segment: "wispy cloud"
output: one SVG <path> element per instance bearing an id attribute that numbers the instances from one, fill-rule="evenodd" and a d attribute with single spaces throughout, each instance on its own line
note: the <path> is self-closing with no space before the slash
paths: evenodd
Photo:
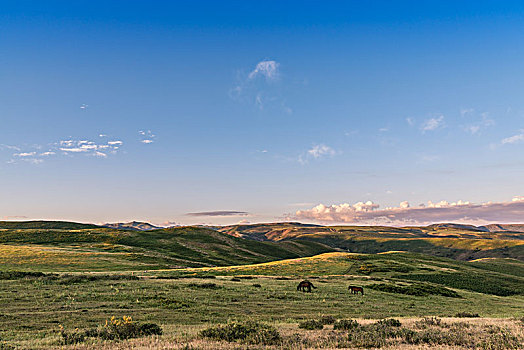
<path id="1" fill-rule="evenodd" d="M 278 67 L 279 69 L 279 63 L 273 60 L 263 60 L 257 64 L 254 70 L 249 73 L 248 79 L 252 80 L 260 76 L 265 77 L 266 80 L 274 80 L 278 78 L 279 74 Z"/>
<path id="2" fill-rule="evenodd" d="M 24 147 L 35 149 L 22 152 L 11 153 L 12 158 L 7 162 L 12 164 L 18 161 L 22 161 L 34 164 L 38 164 L 43 163 L 45 159 L 49 159 L 50 157 L 65 156 L 72 156 L 76 154 L 83 154 L 103 158 L 107 158 L 109 154 L 115 154 L 123 144 L 123 141 L 119 140 L 114 140 L 102 143 L 83 139 L 79 140 L 71 139 L 66 139 L 48 145 L 48 150 L 43 152 L 39 150 L 44 147 L 40 145 L 34 145 L 30 147 Z M 8 149 L 20 151 L 22 147 L 12 146 Z"/>
<path id="3" fill-rule="evenodd" d="M 186 216 L 203 217 L 215 217 L 236 216 L 248 216 L 249 214 L 248 212 L 242 211 L 236 211 L 223 210 L 219 211 L 215 211 L 199 212 L 187 213 Z"/>
<path id="4" fill-rule="evenodd" d="M 280 63 L 274 60 L 261 60 L 251 71 L 238 71 L 235 86 L 229 92 L 230 97 L 235 100 L 242 102 L 246 102 L 255 106 L 260 110 L 264 110 L 268 107 L 278 108 L 287 114 L 292 114 L 293 110 L 286 102 L 282 95 L 282 83 L 280 69 Z"/>
<path id="5" fill-rule="evenodd" d="M 13 156 L 18 157 L 30 157 L 36 155 L 36 152 L 24 152 L 20 153 L 17 153 L 13 154 Z"/>
<path id="6" fill-rule="evenodd" d="M 319 158 L 323 156 L 331 156 L 335 154 L 335 151 L 330 147 L 323 144 L 319 144 L 315 145 L 309 150 L 306 152 L 314 158 Z"/>
<path id="7" fill-rule="evenodd" d="M 299 155 L 298 160 L 299 163 L 303 164 L 307 163 L 310 159 L 319 159 L 325 157 L 331 157 L 335 155 L 336 151 L 332 148 L 324 144 L 315 144 L 308 150 L 303 154 Z"/>
<path id="8" fill-rule="evenodd" d="M 150 144 L 154 142 L 154 138 L 157 136 L 150 131 L 152 130 L 148 130 L 146 131 L 140 130 L 139 133 L 141 135 L 141 139 L 140 142 L 146 144 Z"/>
<path id="9" fill-rule="evenodd" d="M 441 115 L 440 116 L 431 118 L 425 120 L 421 127 L 421 129 L 423 133 L 427 131 L 433 131 L 443 126 L 444 124 L 444 117 L 445 116 Z"/>
<path id="10" fill-rule="evenodd" d="M 524 131 L 522 130 L 521 129 L 521 133 L 502 139 L 501 142 L 503 144 L 515 144 L 524 141 Z"/>
<path id="11" fill-rule="evenodd" d="M 487 112 L 481 113 L 480 116 L 476 113 L 474 109 L 461 109 L 461 115 L 462 117 L 470 120 L 470 124 L 463 126 L 464 130 L 472 135 L 477 135 L 481 134 L 481 131 L 490 127 L 491 126 L 495 125 L 495 121 L 491 118 Z"/>
<path id="12" fill-rule="evenodd" d="M 421 205 L 413 207 L 406 201 L 401 202 L 398 207 L 389 207 L 380 209 L 378 204 L 371 202 L 359 202 L 353 205 L 346 203 L 328 206 L 320 204 L 308 210 L 299 210 L 292 217 L 299 220 L 311 220 L 319 222 L 331 222 L 361 224 L 419 225 L 440 222 L 474 222 L 481 223 L 498 222 L 502 223 L 521 222 L 524 215 L 524 197 L 518 195 L 508 202 L 489 202 L 478 204 L 465 201 L 450 202 L 444 201 L 434 203 L 430 201 L 427 205 Z"/>

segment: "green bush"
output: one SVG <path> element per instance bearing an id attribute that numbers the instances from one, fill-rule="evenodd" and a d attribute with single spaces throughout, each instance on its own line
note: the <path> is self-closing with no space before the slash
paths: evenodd
<path id="1" fill-rule="evenodd" d="M 60 330 L 61 342 L 60 340 L 61 345 L 69 345 L 76 344 L 84 342 L 86 338 L 86 334 L 85 331 L 81 331 L 77 328 L 72 331 L 68 331 L 64 329 L 64 327 L 60 325 Z"/>
<path id="2" fill-rule="evenodd" d="M 47 274 L 40 272 L 35 272 L 13 271 L 0 271 L 0 280 L 10 280 L 26 278 L 39 278 L 49 276 L 58 276 L 55 274 Z"/>
<path id="3" fill-rule="evenodd" d="M 309 320 L 299 323 L 299 328 L 303 329 L 312 330 L 318 330 L 323 329 L 324 325 L 321 320 Z"/>
<path id="4" fill-rule="evenodd" d="M 400 321 L 396 319 L 391 318 L 389 319 L 383 319 L 376 322 L 377 325 L 392 327 L 399 327 L 401 326 L 401 322 Z"/>
<path id="5" fill-rule="evenodd" d="M 355 320 L 349 319 L 343 319 L 334 323 L 334 327 L 332 327 L 336 330 L 348 330 L 353 329 L 359 327 L 359 323 Z"/>
<path id="6" fill-rule="evenodd" d="M 442 325 L 442 321 L 440 318 L 434 317 L 425 317 L 415 323 L 417 326 L 423 328 L 427 326 L 440 326 Z"/>
<path id="7" fill-rule="evenodd" d="M 455 317 L 464 318 L 476 318 L 481 316 L 477 313 L 460 312 L 456 314 Z"/>
<path id="8" fill-rule="evenodd" d="M 191 288 L 211 289 L 218 289 L 221 287 L 214 283 L 200 283 L 202 284 L 196 283 L 189 283 L 187 286 Z"/>
<path id="9" fill-rule="evenodd" d="M 403 286 L 391 284 L 383 283 L 377 284 L 372 284 L 367 287 L 369 288 L 383 292 L 402 294 L 418 296 L 439 295 L 447 297 L 462 298 L 459 294 L 454 291 L 444 287 L 439 287 L 428 284 L 414 284 L 407 286 Z"/>
<path id="10" fill-rule="evenodd" d="M 336 321 L 335 317 L 334 317 L 330 315 L 324 315 L 326 316 L 322 316 L 319 320 L 321 322 L 325 325 L 334 324 Z"/>
<path id="11" fill-rule="evenodd" d="M 203 337 L 210 338 L 216 340 L 222 340 L 230 342 L 238 341 L 249 344 L 262 344 L 266 345 L 277 344 L 281 339 L 280 335 L 276 329 L 272 326 L 256 322 L 249 321 L 244 323 L 232 322 L 225 325 L 221 325 L 208 328 L 201 331 L 200 334 Z"/>
<path id="12" fill-rule="evenodd" d="M 107 340 L 112 340 L 116 339 L 120 340 L 125 339 L 135 338 L 152 335 L 162 335 L 162 329 L 159 325 L 152 323 L 138 323 L 133 321 L 131 317 L 127 316 L 123 316 L 121 320 L 113 316 L 111 319 L 106 321 L 105 324 L 96 328 L 84 331 L 84 336 L 89 337 L 96 337 Z"/>
<path id="13" fill-rule="evenodd" d="M 253 287 L 257 288 L 261 288 L 262 286 L 260 284 L 256 283 L 252 285 Z"/>

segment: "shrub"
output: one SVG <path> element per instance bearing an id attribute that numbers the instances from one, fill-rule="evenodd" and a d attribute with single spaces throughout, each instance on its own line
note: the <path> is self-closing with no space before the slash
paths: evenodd
<path id="1" fill-rule="evenodd" d="M 325 325 L 334 324 L 336 320 L 335 317 L 328 315 L 326 316 L 322 316 L 319 321 L 323 323 Z"/>
<path id="2" fill-rule="evenodd" d="M 332 327 L 336 330 L 348 330 L 353 329 L 359 327 L 359 323 L 355 320 L 349 319 L 343 319 L 334 323 L 334 327 Z"/>
<path id="3" fill-rule="evenodd" d="M 312 330 L 318 330 L 323 329 L 324 325 L 321 320 L 309 320 L 299 323 L 299 328 L 303 329 Z"/>
<path id="4" fill-rule="evenodd" d="M 464 318 L 474 318 L 479 317 L 481 316 L 477 313 L 460 312 L 456 314 L 455 317 Z"/>
<path id="5" fill-rule="evenodd" d="M 10 280 L 26 278 L 38 278 L 42 277 L 51 276 L 51 275 L 56 276 L 55 274 L 45 274 L 41 272 L 35 272 L 13 271 L 0 271 L 0 280 Z"/>
<path id="6" fill-rule="evenodd" d="M 196 283 L 189 283 L 187 286 L 191 288 L 195 288 L 210 289 L 218 289 L 221 287 L 214 283 L 200 283 L 202 284 Z"/>
<path id="7" fill-rule="evenodd" d="M 161 335 L 162 331 L 161 327 L 152 323 L 141 324 L 134 322 L 130 316 L 123 316 L 122 320 L 113 316 L 110 320 L 106 321 L 105 325 L 99 328 L 97 332 L 97 337 L 108 340 L 117 339 L 125 339 L 134 338 L 151 335 Z"/>
<path id="8" fill-rule="evenodd" d="M 389 319 L 385 319 L 377 321 L 376 324 L 379 325 L 391 327 L 399 327 L 401 326 L 401 322 L 400 321 L 396 319 L 391 318 Z"/>
<path id="9" fill-rule="evenodd" d="M 414 284 L 407 286 L 403 286 L 391 284 L 383 283 L 373 284 L 368 286 L 368 288 L 384 292 L 402 294 L 418 296 L 439 295 L 449 297 L 460 298 L 460 295 L 454 291 L 444 287 L 438 287 L 428 284 Z"/>
<path id="10" fill-rule="evenodd" d="M 235 278 L 231 278 L 231 281 L 239 282 L 242 281 L 238 278 L 234 277 Z"/>
<path id="11" fill-rule="evenodd" d="M 262 287 L 260 284 L 256 283 L 252 285 L 253 287 L 260 288 Z"/>
<path id="12" fill-rule="evenodd" d="M 225 325 L 221 325 L 208 328 L 201 331 L 200 334 L 203 337 L 210 338 L 216 340 L 222 340 L 230 342 L 240 341 L 244 343 L 253 344 L 260 344 L 269 345 L 278 343 L 281 339 L 280 335 L 276 329 L 272 326 L 256 322 L 250 322 L 252 321 L 243 323 L 231 322 Z"/>
<path id="13" fill-rule="evenodd" d="M 62 325 L 60 325 L 60 331 L 61 341 L 60 341 L 62 345 L 69 345 L 81 343 L 85 341 L 86 337 L 86 333 L 84 331 L 80 331 L 77 327 L 74 331 L 66 331 Z"/>
<path id="14" fill-rule="evenodd" d="M 415 323 L 418 327 L 435 326 L 440 326 L 442 325 L 442 321 L 440 318 L 434 317 L 425 317 Z"/>
<path id="15" fill-rule="evenodd" d="M 501 329 L 497 332 L 489 333 L 487 337 L 480 341 L 478 345 L 478 348 L 486 350 L 513 349 L 521 349 L 522 344 L 519 339 L 519 338 L 512 334 L 506 329 Z"/>

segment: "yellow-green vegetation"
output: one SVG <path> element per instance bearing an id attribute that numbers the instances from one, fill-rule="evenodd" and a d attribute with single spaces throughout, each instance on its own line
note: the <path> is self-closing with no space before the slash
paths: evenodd
<path id="1" fill-rule="evenodd" d="M 209 266 L 254 263 L 312 255 L 332 250 L 333 249 L 320 243 L 304 241 L 293 241 L 280 243 L 270 242 L 260 242 L 233 237 L 207 228 L 186 227 L 148 231 L 127 231 L 104 228 L 94 228 L 72 229 L 50 228 L 39 229 L 31 228 L 13 228 L 0 230 L 0 270 L 67 271 L 147 270 L 152 269 Z"/>
<path id="2" fill-rule="evenodd" d="M 470 260 L 487 257 L 512 258 L 524 260 L 524 233 L 520 232 L 504 231 L 491 232 L 486 229 L 465 225 L 444 224 L 432 225 L 425 227 L 403 227 L 399 228 L 382 226 L 330 226 L 308 225 L 296 223 L 276 223 L 271 224 L 237 225 L 219 228 L 220 231 L 236 236 L 269 241 L 306 240 L 324 244 L 331 247 L 357 253 L 374 253 L 397 250 L 415 252 L 464 260 Z"/>
<path id="3" fill-rule="evenodd" d="M 524 340 L 522 322 L 524 315 L 524 264 L 520 259 L 484 257 L 469 262 L 405 251 L 383 251 L 382 243 L 410 241 L 409 237 L 396 239 L 384 237 L 395 233 L 367 232 L 374 239 L 352 238 L 347 241 L 371 244 L 366 249 L 377 253 L 333 251 L 333 242 L 323 239 L 321 243 L 302 238 L 263 242 L 237 237 L 206 228 L 190 227 L 142 232 L 86 227 L 61 227 L 62 223 L 46 229 L 9 227 L 0 230 L 0 349 L 89 349 L 104 348 L 245 349 L 362 348 L 451 347 L 459 349 L 474 346 L 481 349 L 513 349 Z M 297 291 L 297 284 L 306 278 L 316 286 L 310 294 Z M 348 285 L 363 287 L 364 294 L 350 294 Z M 330 228 L 332 235 L 346 235 L 341 228 Z M 481 243 L 478 252 L 492 252 Z M 434 242 L 458 239 L 437 237 Z M 288 229 L 298 229 L 295 224 L 289 224 Z M 308 230 L 319 227 L 304 225 Z"/>

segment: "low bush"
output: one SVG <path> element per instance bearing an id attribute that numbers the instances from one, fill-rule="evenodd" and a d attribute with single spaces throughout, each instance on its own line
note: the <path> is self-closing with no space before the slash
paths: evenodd
<path id="1" fill-rule="evenodd" d="M 241 280 L 241 279 L 235 277 L 230 279 L 232 280 L 230 281 L 240 282 Z"/>
<path id="2" fill-rule="evenodd" d="M 218 289 L 221 287 L 214 283 L 190 283 L 186 285 L 188 286 L 187 287 L 193 288 L 210 289 Z"/>
<path id="3" fill-rule="evenodd" d="M 106 321 L 105 324 L 96 328 L 92 328 L 84 330 L 80 330 L 77 328 L 71 331 L 65 330 L 61 325 L 60 327 L 61 345 L 69 345 L 81 343 L 85 341 L 87 337 L 100 338 L 106 340 L 119 340 L 142 337 L 152 335 L 162 335 L 162 329 L 159 325 L 152 323 L 138 323 L 133 321 L 131 317 L 125 315 L 121 320 L 113 316 L 111 319 Z"/>
<path id="4" fill-rule="evenodd" d="M 464 318 L 476 318 L 481 316 L 477 313 L 460 312 L 456 314 L 455 317 Z"/>
<path id="5" fill-rule="evenodd" d="M 325 325 L 334 324 L 336 320 L 336 318 L 330 315 L 324 315 L 326 316 L 322 316 L 319 320 L 321 322 Z"/>
<path id="6" fill-rule="evenodd" d="M 399 327 L 401 326 L 401 322 L 400 321 L 396 319 L 391 318 L 389 319 L 383 319 L 376 322 L 376 326 L 377 325 L 392 327 Z"/>
<path id="7" fill-rule="evenodd" d="M 280 335 L 276 329 L 272 326 L 256 322 L 247 322 L 243 323 L 231 322 L 225 325 L 221 325 L 208 328 L 201 331 L 200 336 L 216 340 L 221 340 L 231 342 L 239 341 L 243 343 L 252 344 L 259 344 L 268 345 L 277 344 L 281 339 Z"/>
<path id="8" fill-rule="evenodd" d="M 138 280 L 139 278 L 133 275 L 64 275 L 57 278 L 57 283 L 60 284 L 67 285 L 77 283 L 83 283 L 87 282 L 109 280 L 107 281 L 130 280 Z"/>
<path id="9" fill-rule="evenodd" d="M 260 284 L 256 283 L 252 285 L 253 287 L 260 288 L 262 287 Z"/>
<path id="10" fill-rule="evenodd" d="M 0 271 L 0 280 L 10 280 L 26 278 L 39 278 L 52 275 L 54 276 L 58 276 L 55 274 L 47 274 L 40 272 L 34 272 L 14 271 Z"/>
<path id="11" fill-rule="evenodd" d="M 161 327 L 155 324 L 151 323 L 140 324 L 133 321 L 131 317 L 127 316 L 123 316 L 121 320 L 113 316 L 110 320 L 107 320 L 105 324 L 97 330 L 97 337 L 108 340 L 117 339 L 123 339 L 136 338 L 151 335 L 161 335 L 162 331 Z"/>
<path id="12" fill-rule="evenodd" d="M 303 329 L 312 330 L 318 330 L 323 329 L 324 325 L 324 324 L 322 321 L 318 320 L 309 320 L 299 323 L 299 328 Z"/>
<path id="13" fill-rule="evenodd" d="M 462 297 L 454 291 L 444 287 L 438 287 L 428 284 L 413 284 L 405 286 L 383 283 L 378 284 L 372 284 L 367 287 L 369 288 L 383 292 L 402 294 L 418 296 L 439 295 L 447 297 L 460 298 Z"/>
<path id="14" fill-rule="evenodd" d="M 425 317 L 415 323 L 417 327 L 423 328 L 427 326 L 442 326 L 442 321 L 440 318 L 434 317 Z"/>
<path id="15" fill-rule="evenodd" d="M 61 342 L 60 340 L 61 345 L 69 345 L 81 343 L 85 341 L 86 337 L 86 333 L 85 331 L 81 331 L 77 328 L 71 331 L 66 331 L 62 325 L 60 325 L 60 330 Z"/>
<path id="16" fill-rule="evenodd" d="M 348 330 L 353 329 L 359 327 L 359 323 L 355 320 L 349 319 L 343 319 L 334 323 L 334 327 L 332 327 L 336 330 Z"/>

